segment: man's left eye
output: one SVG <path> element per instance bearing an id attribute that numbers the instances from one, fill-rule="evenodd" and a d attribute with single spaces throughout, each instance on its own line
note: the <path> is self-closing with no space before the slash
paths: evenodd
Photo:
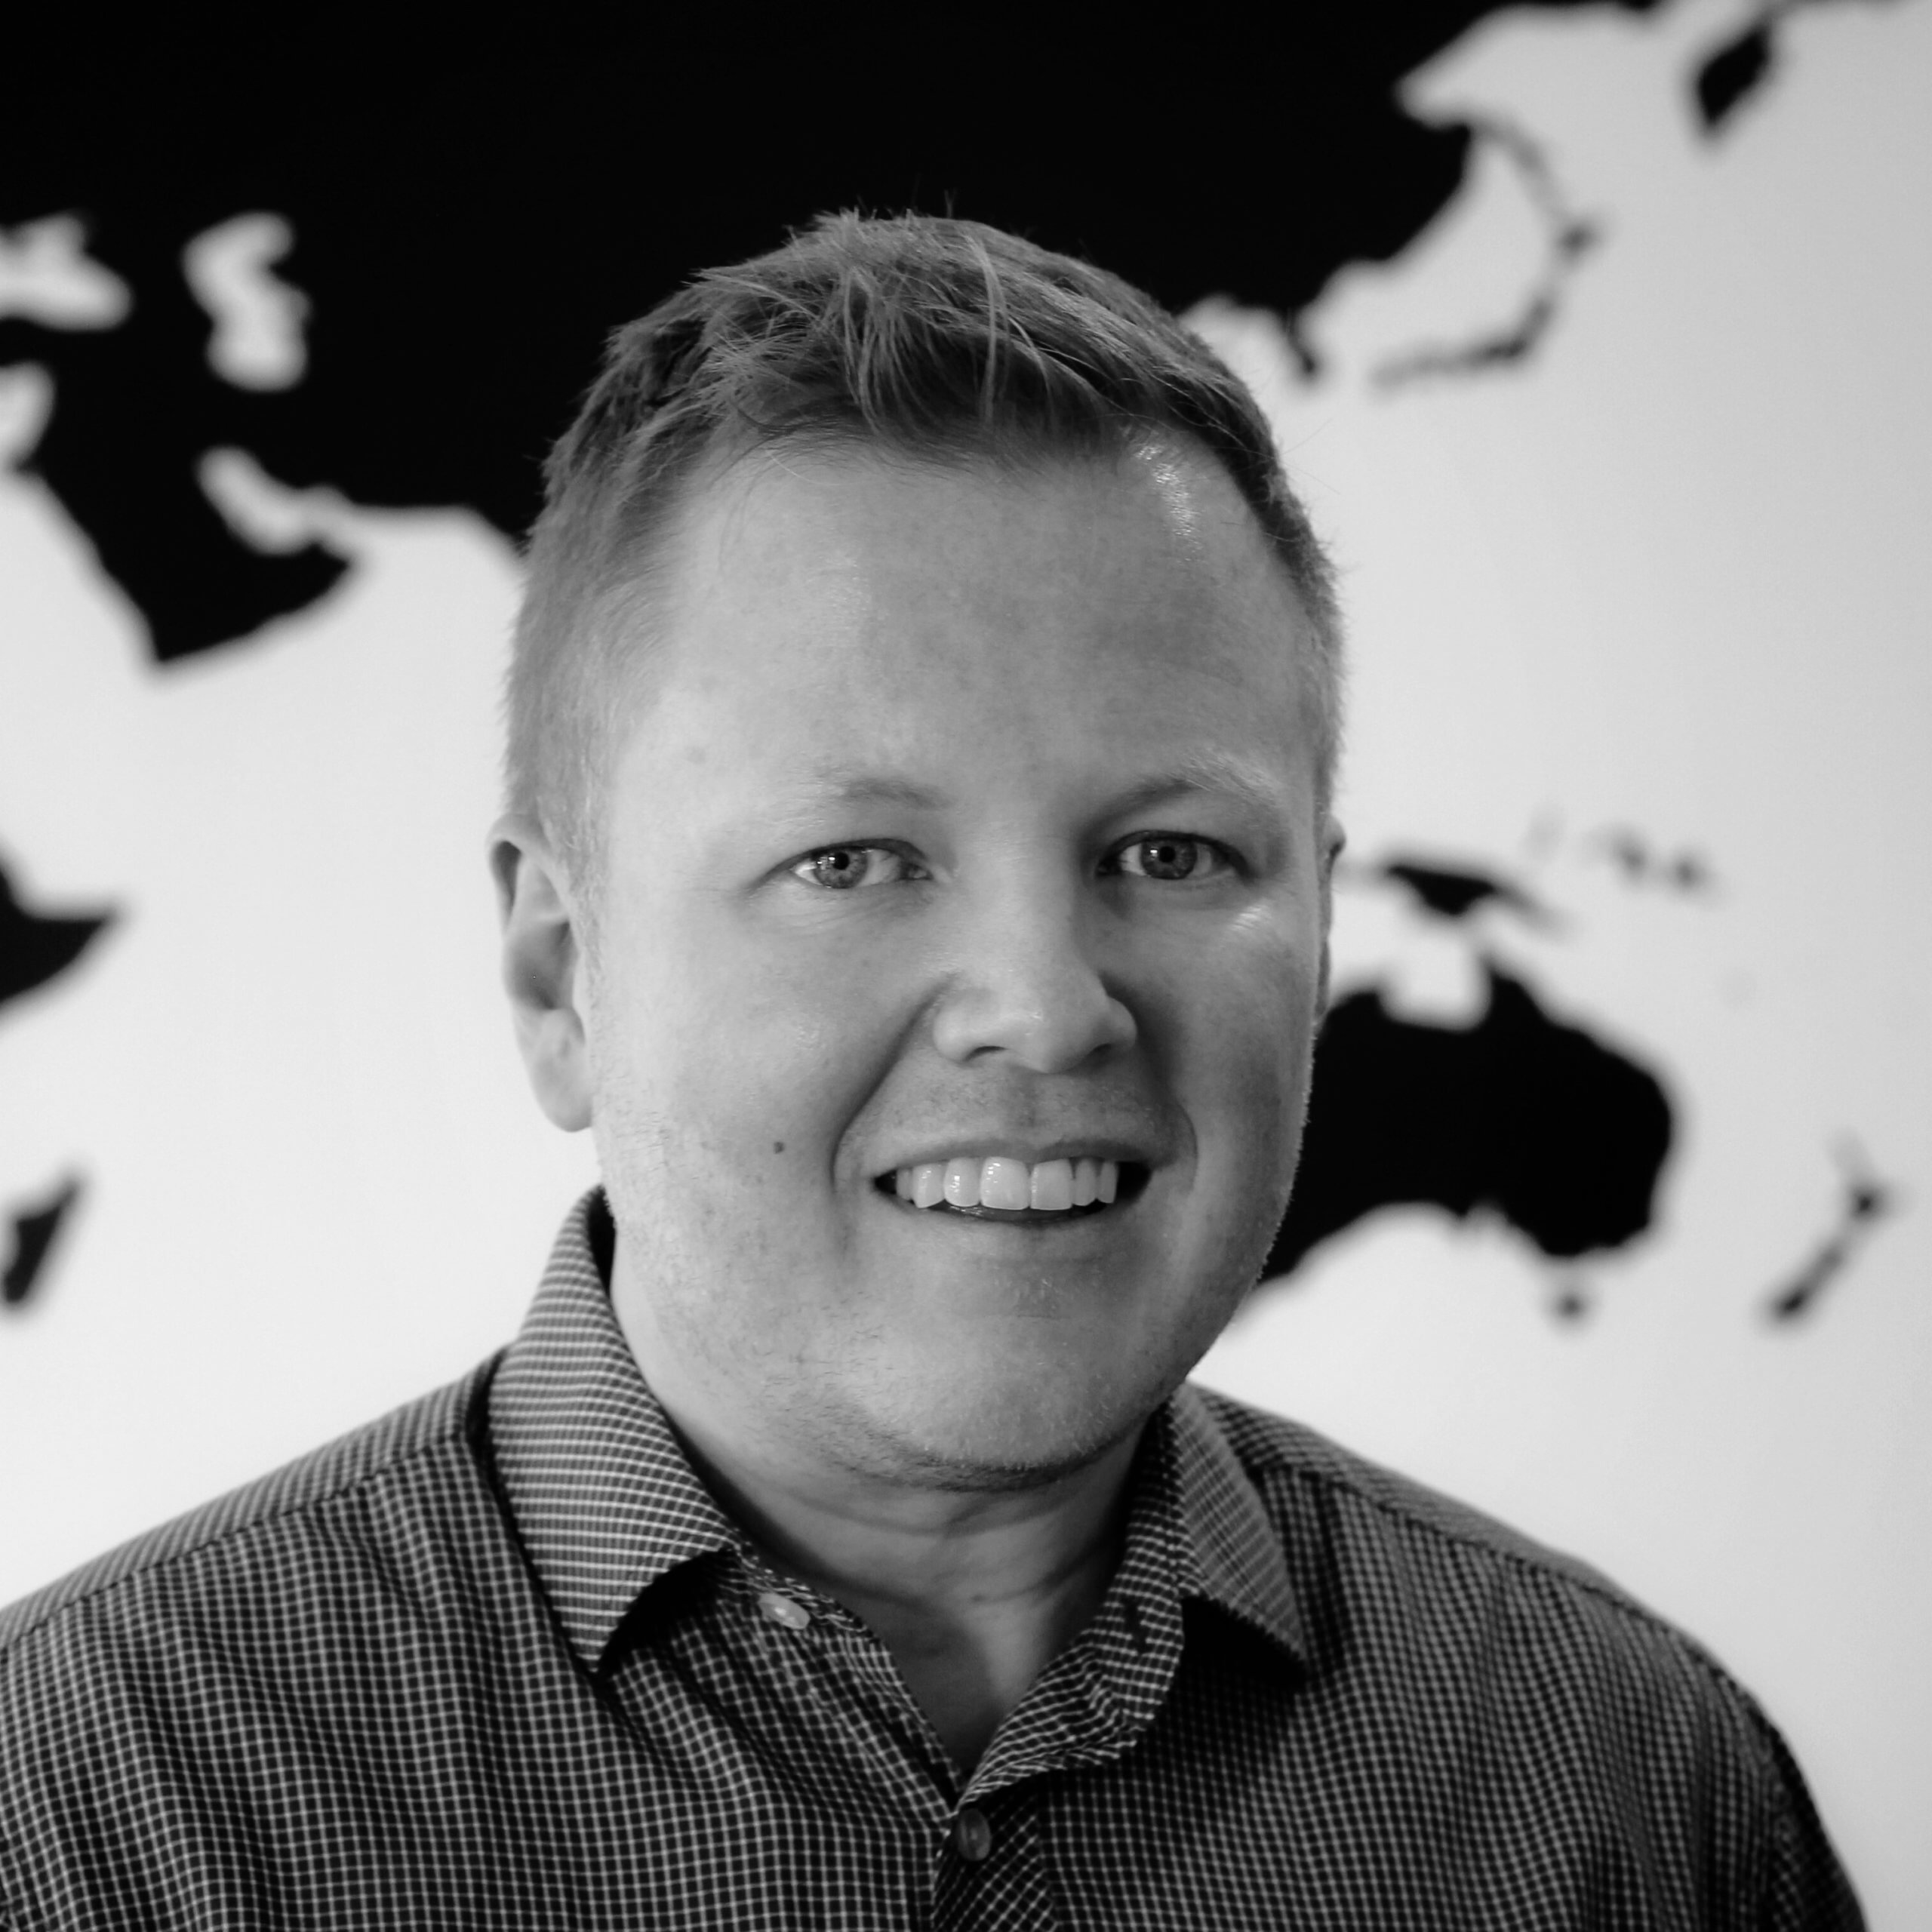
<path id="1" fill-rule="evenodd" d="M 1199 880 L 1224 874 L 1231 869 L 1230 857 L 1225 849 L 1213 841 L 1186 835 L 1157 833 L 1140 836 L 1118 849 L 1115 856 L 1120 872 L 1160 881 Z"/>
<path id="2" fill-rule="evenodd" d="M 843 891 L 893 884 L 924 875 L 906 854 L 884 846 L 856 844 L 828 848 L 814 853 L 791 867 L 792 875 L 808 884 L 830 891 Z"/>

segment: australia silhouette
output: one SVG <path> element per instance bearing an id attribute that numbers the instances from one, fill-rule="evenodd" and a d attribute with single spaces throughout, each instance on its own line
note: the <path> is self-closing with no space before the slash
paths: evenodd
<path id="1" fill-rule="evenodd" d="M 1672 1103 L 1659 1076 L 1578 1026 L 1552 1016 L 1523 981 L 1486 959 L 1487 1003 L 1473 1023 L 1454 1026 L 1410 1020 L 1391 1013 L 1380 987 L 1362 989 L 1337 1001 L 1326 1019 L 1316 1049 L 1307 1132 L 1294 1196 L 1266 1265 L 1268 1276 L 1288 1275 L 1322 1242 L 1386 1208 L 1428 1204 L 1462 1220 L 1481 1210 L 1493 1213 L 1552 1261 L 1568 1261 L 1626 1247 L 1652 1226 L 1657 1186 L 1674 1138 Z M 1404 889 L 1425 915 L 1454 923 L 1492 905 L 1544 925 L 1551 917 L 1526 891 L 1489 872 L 1399 857 L 1377 867 L 1378 875 Z"/>
<path id="2" fill-rule="evenodd" d="M 1489 964 L 1487 1009 L 1469 1026 L 1434 1026 L 1392 1015 L 1379 989 L 1361 991 L 1339 1001 L 1328 1015 L 1317 1048 L 1306 1140 L 1293 1200 L 1266 1263 L 1269 1275 L 1291 1272 L 1316 1245 L 1384 1208 L 1432 1204 L 1460 1219 L 1488 1209 L 1553 1260 L 1623 1247 L 1651 1226 L 1657 1187 L 1673 1139 L 1672 1106 L 1658 1078 L 1578 1028 L 1552 1017 L 1522 982 Z"/>

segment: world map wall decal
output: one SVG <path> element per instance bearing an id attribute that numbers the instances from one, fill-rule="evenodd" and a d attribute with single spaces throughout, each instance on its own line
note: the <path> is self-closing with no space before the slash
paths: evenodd
<path id="1" fill-rule="evenodd" d="M 1734 1664 L 1795 1746 L 1875 1924 L 1932 1924 L 1921 1793 L 1932 1787 L 1931 1624 L 1932 1165 L 1932 774 L 1923 743 L 1932 705 L 1932 0 L 1687 0 L 1520 6 L 1434 0 L 1079 35 L 934 15 L 861 59 L 829 15 L 777 37 L 644 8 L 609 32 L 555 11 L 417 39 L 400 15 L 379 47 L 320 17 L 259 17 L 247 41 L 175 14 L 105 35 L 75 10 L 5 30 L 0 122 L 0 1600 L 472 1368 L 515 1333 L 562 1211 L 596 1177 L 588 1137 L 558 1135 L 531 1106 L 504 1014 L 483 835 L 497 808 L 500 682 L 540 463 L 616 321 L 828 207 L 950 208 L 1088 255 L 1152 288 L 1252 385 L 1341 574 L 1350 656 L 1330 1021 L 1318 1048 L 1305 1171 L 1265 1278 L 1195 1370 L 1204 1385 L 1282 1414 L 1596 1564 Z"/>
<path id="2" fill-rule="evenodd" d="M 1398 84 L 1501 10 L 1462 0 L 1352 23 L 1346 14 L 1281 23 L 1283 58 L 1312 62 L 1334 85 L 1296 125 L 1241 115 L 1230 94 L 1170 107 L 1217 155 L 1215 212 L 1203 220 L 1185 171 L 1128 158 L 1100 198 L 1078 174 L 1015 168 L 993 140 L 906 167 L 875 142 L 822 140 L 752 212 L 739 189 L 761 156 L 687 184 L 678 207 L 625 226 L 613 119 L 585 113 L 582 91 L 622 82 L 583 70 L 572 48 L 475 42 L 455 57 L 462 85 L 417 82 L 406 60 L 384 79 L 321 60 L 304 88 L 235 91 L 222 60 L 206 65 L 202 91 L 154 91 L 135 63 L 91 66 L 78 47 L 50 49 L 48 72 L 85 72 L 90 112 L 118 117 L 126 143 L 75 146 L 60 134 L 75 101 L 56 83 L 20 103 L 0 141 L 0 364 L 11 365 L 14 460 L 45 481 L 134 609 L 157 666 L 242 649 L 339 589 L 352 565 L 303 504 L 316 494 L 367 506 L 470 503 L 506 536 L 520 532 L 535 505 L 536 457 L 589 371 L 598 333 L 706 260 L 768 241 L 817 206 L 928 199 L 1093 251 L 1180 306 L 1214 288 L 1271 308 L 1306 377 L 1317 374 L 1319 305 L 1346 265 L 1398 259 L 1454 205 L 1506 180 L 1535 237 L 1523 284 L 1485 329 L 1380 359 L 1370 380 L 1398 390 L 1420 378 L 1478 379 L 1537 351 L 1604 233 L 1521 115 L 1426 112 Z M 1520 973 L 1486 959 L 1487 1004 L 1466 1025 L 1404 1019 L 1371 984 L 1343 992 L 1324 1030 L 1303 1178 L 1269 1266 L 1285 1276 L 1320 1244 L 1386 1207 L 1426 1203 L 1456 1218 L 1491 1211 L 1554 1265 L 1617 1251 L 1644 1238 L 1673 1139 L 1666 1077 L 1595 1036 Z M 1774 7 L 1697 53 L 1681 76 L 1687 112 L 1714 138 L 1774 75 L 1786 7 Z M 17 1308 L 40 1291 L 82 1183 L 57 1160 L 40 1179 L 0 1174 L 14 1235 L 5 1299 Z M 570 205 L 543 211 L 566 275 L 506 273 L 503 238 L 534 218 L 532 157 L 565 131 L 608 165 Z M 0 905 L 0 1001 L 15 999 L 76 964 L 103 920 L 27 912 L 8 891 Z M 1383 872 L 1438 919 L 1512 903 L 1500 874 L 1392 860 Z M 366 101 L 374 144 L 353 168 L 323 163 L 325 135 Z M 1284 225 L 1275 205 L 1283 173 L 1321 176 L 1322 195 Z M 476 157 L 475 192 L 423 212 L 455 152 Z M 571 106 L 531 99 L 521 82 L 530 60 L 571 76 Z M 770 153 L 790 155 L 782 117 L 764 125 Z M 1081 109 L 1069 106 L 1059 137 L 1079 149 Z M 1068 69 L 1091 79 L 1094 50 L 1082 47 Z M 1580 1312 L 1574 1275 L 1552 1306 Z M 412 113 L 377 112 L 414 88 Z M 509 85 L 521 112 L 491 117 Z"/>

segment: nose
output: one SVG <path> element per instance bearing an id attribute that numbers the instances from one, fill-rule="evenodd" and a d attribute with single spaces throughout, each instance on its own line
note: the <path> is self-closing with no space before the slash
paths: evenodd
<path id="1" fill-rule="evenodd" d="M 1132 1013 L 1109 987 L 1096 956 L 1094 909 L 1084 905 L 1077 888 L 1051 887 L 1035 877 L 1015 879 L 976 897 L 958 934 L 957 964 L 934 1015 L 934 1041 L 941 1054 L 959 1064 L 991 1056 L 1043 1074 L 1068 1072 L 1134 1044 L 1137 1029 Z"/>

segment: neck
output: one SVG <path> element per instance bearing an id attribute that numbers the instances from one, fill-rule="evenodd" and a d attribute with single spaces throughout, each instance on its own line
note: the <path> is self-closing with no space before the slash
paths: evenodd
<path id="1" fill-rule="evenodd" d="M 1093 1465 L 1032 1490 L 982 1495 L 835 1481 L 794 1464 L 780 1471 L 721 1448 L 693 1447 L 715 1492 L 777 1567 L 844 1604 L 862 1619 L 884 1644 L 957 1765 L 969 1774 L 999 1726 L 1046 1666 L 1095 1614 L 1120 1558 L 1127 1476 L 1137 1437 L 1115 1445 Z"/>
<path id="2" fill-rule="evenodd" d="M 700 1379 L 691 1377 L 632 1297 L 618 1294 L 617 1312 L 635 1357 L 697 1469 L 722 1505 L 777 1567 L 851 1610 L 884 1644 L 959 1770 L 969 1776 L 998 1727 L 1048 1663 L 1096 1613 L 1120 1558 L 1128 1477 L 1140 1432 L 1136 1430 L 1082 1466 L 1024 1487 L 970 1488 L 916 1475 L 861 1469 L 785 1436 L 768 1416 L 742 1428 Z"/>

